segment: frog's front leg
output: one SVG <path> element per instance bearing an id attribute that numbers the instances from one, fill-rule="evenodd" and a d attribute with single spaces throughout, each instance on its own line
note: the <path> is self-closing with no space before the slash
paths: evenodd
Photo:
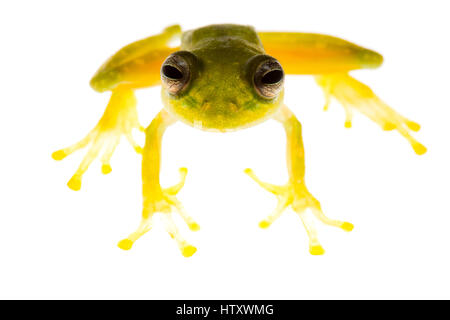
<path id="1" fill-rule="evenodd" d="M 176 195 L 184 185 L 187 169 L 183 168 L 180 169 L 181 181 L 177 184 L 171 187 L 165 189 L 161 188 L 159 179 L 161 152 L 161 145 L 163 134 L 167 127 L 177 121 L 163 109 L 155 118 L 146 130 L 146 141 L 143 153 L 142 169 L 143 191 L 143 203 L 142 220 L 136 231 L 132 233 L 126 238 L 120 241 L 118 245 L 121 249 L 130 250 L 134 242 L 151 229 L 152 223 L 155 213 L 159 212 L 162 213 L 166 229 L 170 236 L 175 239 L 184 257 L 190 257 L 196 252 L 196 248 L 188 243 L 180 234 L 172 218 L 171 212 L 174 207 L 193 232 L 199 230 L 199 226 L 185 211 Z"/>
<path id="2" fill-rule="evenodd" d="M 95 127 L 81 140 L 77 143 L 73 145 L 55 152 L 51 156 L 56 160 L 61 160 L 76 151 L 90 145 L 89 149 L 75 173 L 69 181 L 68 186 L 73 190 L 79 190 L 81 186 L 82 177 L 94 159 L 102 152 L 101 160 L 102 164 L 102 171 L 105 175 L 111 172 L 110 159 L 114 151 L 120 140 L 121 136 L 125 136 L 130 143 L 134 148 L 136 152 L 141 153 L 142 149 L 134 140 L 132 136 L 132 129 L 136 128 L 142 131 L 145 129 L 139 124 L 136 107 L 136 100 L 133 90 L 125 87 L 118 87 L 112 91 L 112 94 L 106 109 L 103 115 Z"/>
<path id="3" fill-rule="evenodd" d="M 351 231 L 353 227 L 352 223 L 329 219 L 323 214 L 319 201 L 308 191 L 305 182 L 304 150 L 301 133 L 301 125 L 292 112 L 287 107 L 283 106 L 281 110 L 276 114 L 274 118 L 282 123 L 285 129 L 287 140 L 287 164 L 289 176 L 289 180 L 287 184 L 282 186 L 273 185 L 262 181 L 258 179 L 251 169 L 246 169 L 245 172 L 262 187 L 277 196 L 278 200 L 278 205 L 272 214 L 260 222 L 259 226 L 262 228 L 268 228 L 276 219 L 280 217 L 283 211 L 289 206 L 296 212 L 302 221 L 309 238 L 310 253 L 314 255 L 324 254 L 324 250 L 320 244 L 310 215 L 311 213 L 322 222 L 328 225 L 339 227 L 346 231 Z M 309 213 L 307 209 L 311 209 Z"/>

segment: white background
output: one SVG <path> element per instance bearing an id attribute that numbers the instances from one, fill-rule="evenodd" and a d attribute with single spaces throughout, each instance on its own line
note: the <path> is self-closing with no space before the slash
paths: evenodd
<path id="1" fill-rule="evenodd" d="M 449 83 L 450 60 L 448 6 L 446 1 L 172 1 L 4 1 L 0 6 L 1 49 L 0 54 L 0 142 L 0 298 L 142 298 L 146 299 L 283 298 L 449 298 L 450 239 L 449 174 L 450 157 L 448 124 L 450 120 Z M 380 69 L 357 71 L 353 75 L 371 86 L 380 97 L 401 113 L 422 124 L 422 130 L 414 135 L 430 149 L 424 156 L 416 156 L 407 142 L 397 132 L 385 132 L 364 117 L 356 115 L 352 129 L 344 129 L 344 110 L 335 102 L 328 113 L 322 112 L 323 96 L 311 77 L 290 76 L 286 81 L 286 102 L 303 123 L 308 185 L 329 217 L 350 221 L 356 226 L 351 234 L 317 223 L 320 239 L 326 251 L 324 256 L 310 256 L 304 228 L 296 215 L 289 210 L 268 230 L 260 230 L 256 224 L 272 211 L 276 203 L 275 197 L 259 187 L 242 172 L 249 166 L 264 180 L 282 185 L 286 180 L 284 132 L 279 124 L 271 121 L 250 129 L 227 134 L 207 133 L 179 124 L 169 128 L 163 143 L 162 183 L 165 187 L 178 181 L 178 167 L 189 167 L 188 179 L 179 196 L 188 211 L 201 225 L 201 230 L 194 234 L 178 219 L 178 224 L 184 236 L 199 249 L 189 260 L 182 257 L 175 244 L 159 224 L 136 243 L 129 253 L 118 249 L 116 243 L 135 229 L 140 219 L 141 203 L 140 160 L 124 139 L 112 159 L 113 172 L 107 176 L 101 175 L 99 161 L 94 162 L 84 178 L 82 190 L 74 193 L 65 186 L 84 155 L 83 150 L 58 163 L 49 157 L 53 151 L 77 141 L 95 125 L 108 101 L 109 93 L 98 94 L 88 86 L 89 79 L 104 60 L 125 44 L 159 32 L 168 25 L 179 22 L 185 30 L 213 23 L 227 22 L 253 25 L 259 30 L 319 32 L 338 36 L 382 53 L 386 61 Z M 160 109 L 159 88 L 137 91 L 141 122 L 147 124 Z M 136 139 L 142 144 L 143 136 L 136 132 Z"/>

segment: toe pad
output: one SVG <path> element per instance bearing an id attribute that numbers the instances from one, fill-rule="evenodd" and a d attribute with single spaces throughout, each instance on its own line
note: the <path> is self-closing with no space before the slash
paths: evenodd
<path id="1" fill-rule="evenodd" d="M 352 224 L 348 222 L 345 222 L 340 226 L 341 228 L 342 229 L 349 232 L 350 231 L 352 231 L 354 227 L 353 224 Z"/>
<path id="2" fill-rule="evenodd" d="M 74 176 L 68 181 L 67 185 L 71 190 L 78 191 L 81 189 L 81 179 L 78 177 Z"/>
<path id="3" fill-rule="evenodd" d="M 270 222 L 266 220 L 262 220 L 259 224 L 259 227 L 264 229 L 269 227 L 271 224 Z"/>
<path id="4" fill-rule="evenodd" d="M 134 243 L 130 240 L 128 239 L 124 239 L 122 240 L 118 243 L 118 247 L 123 250 L 130 250 L 133 244 Z"/>
<path id="5" fill-rule="evenodd" d="M 323 255 L 325 251 L 321 245 L 315 245 L 310 247 L 310 253 L 313 255 Z"/>
<path id="6" fill-rule="evenodd" d="M 181 251 L 182 251 L 182 255 L 185 257 L 190 257 L 194 254 L 195 254 L 197 250 L 196 247 L 195 247 L 191 245 L 186 245 L 188 246 L 183 247 Z"/>

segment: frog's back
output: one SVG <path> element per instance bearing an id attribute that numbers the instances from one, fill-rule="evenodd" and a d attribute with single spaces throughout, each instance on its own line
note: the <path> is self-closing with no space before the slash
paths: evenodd
<path id="1" fill-rule="evenodd" d="M 183 33 L 181 41 L 181 49 L 184 50 L 191 51 L 206 47 L 215 47 L 238 46 L 242 45 L 254 50 L 255 52 L 264 53 L 264 50 L 261 42 L 256 32 L 253 27 L 233 24 L 217 24 L 215 25 L 211 25 L 196 29 L 187 31 Z"/>

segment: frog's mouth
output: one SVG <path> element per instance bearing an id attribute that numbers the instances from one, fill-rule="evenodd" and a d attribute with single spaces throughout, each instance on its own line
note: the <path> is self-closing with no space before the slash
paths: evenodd
<path id="1" fill-rule="evenodd" d="M 216 110 L 220 110 L 227 111 L 222 113 L 227 114 L 231 114 L 237 112 L 242 108 L 235 102 L 229 101 L 231 102 L 224 103 L 220 105 L 224 105 L 220 108 L 215 108 Z M 213 106 L 214 103 L 212 103 L 207 100 L 205 100 L 201 105 L 200 110 L 205 113 L 209 113 L 214 107 Z"/>
<path id="2" fill-rule="evenodd" d="M 219 132 L 229 132 L 254 126 L 268 119 L 277 111 L 280 104 L 265 104 L 251 108 L 246 108 L 242 105 L 232 102 L 224 103 L 220 105 L 217 105 L 211 102 L 205 102 L 199 107 L 195 113 L 191 113 L 190 116 L 182 116 L 182 121 L 196 128 L 208 131 Z"/>
<path id="3" fill-rule="evenodd" d="M 258 99 L 253 96 L 238 97 L 236 96 L 225 96 L 219 93 L 216 95 L 210 94 L 206 97 L 190 93 L 182 97 L 176 98 L 163 91 L 162 98 L 166 109 L 174 116 L 184 123 L 196 128 L 208 131 L 221 131 L 219 132 L 233 131 L 253 126 L 269 119 L 278 109 L 282 105 L 283 97 L 282 93 L 275 98 L 270 100 L 266 99 Z"/>

